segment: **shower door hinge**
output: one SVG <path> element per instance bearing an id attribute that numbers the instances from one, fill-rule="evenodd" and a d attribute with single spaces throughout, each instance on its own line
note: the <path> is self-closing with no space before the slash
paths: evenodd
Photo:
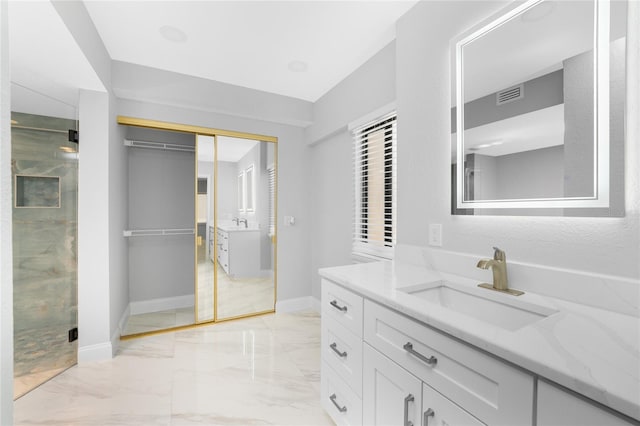
<path id="1" fill-rule="evenodd" d="M 76 327 L 71 329 L 68 332 L 68 341 L 71 342 L 76 341 L 78 338 L 78 328 Z"/>
<path id="2" fill-rule="evenodd" d="M 68 141 L 70 142 L 79 143 L 79 134 L 77 130 L 69 129 L 68 132 Z"/>

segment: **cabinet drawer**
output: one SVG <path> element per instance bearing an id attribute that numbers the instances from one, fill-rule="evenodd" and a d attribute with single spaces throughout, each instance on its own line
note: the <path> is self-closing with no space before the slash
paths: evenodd
<path id="1" fill-rule="evenodd" d="M 328 317 L 334 320 L 343 327 L 347 328 L 357 336 L 362 338 L 363 301 L 362 297 L 331 282 L 324 279 L 322 281 L 322 313 L 323 317 Z"/>
<path id="2" fill-rule="evenodd" d="M 365 316 L 364 340 L 439 392 L 457 403 L 483 422 L 492 425 L 531 425 L 533 416 L 533 377 L 499 360 L 456 340 L 373 302 L 366 301 L 364 306 Z"/>
<path id="3" fill-rule="evenodd" d="M 344 381 L 340 379 L 338 375 L 326 362 L 322 362 L 321 381 L 321 403 L 323 408 L 331 417 L 337 425 L 362 425 L 362 401 Z"/>
<path id="4" fill-rule="evenodd" d="M 321 352 L 322 360 L 328 363 L 360 398 L 362 395 L 362 339 L 340 325 L 331 318 L 322 318 Z"/>
<path id="5" fill-rule="evenodd" d="M 486 425 L 468 413 L 463 409 L 449 400 L 427 385 L 423 384 L 422 417 L 423 415 L 422 426 L 444 426 L 448 425 L 455 426 L 486 426 Z"/>

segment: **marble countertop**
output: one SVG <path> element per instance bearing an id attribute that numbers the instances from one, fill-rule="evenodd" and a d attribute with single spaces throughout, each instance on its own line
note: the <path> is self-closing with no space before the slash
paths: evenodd
<path id="1" fill-rule="evenodd" d="M 463 287 L 477 289 L 478 281 L 413 265 L 387 261 L 319 269 L 321 276 L 379 303 L 396 310 L 470 344 L 612 408 L 640 421 L 640 318 L 578 304 L 534 293 L 527 293 L 517 298 L 519 303 L 530 303 L 548 310 L 557 312 L 533 323 L 512 331 L 499 327 L 408 294 L 401 290 L 436 281 L 447 281 Z M 485 290 L 506 299 L 515 297 Z"/>
<path id="2" fill-rule="evenodd" d="M 232 225 L 226 224 L 218 224 L 217 228 L 223 231 L 228 232 L 244 232 L 259 231 L 260 229 L 254 226 L 246 227 L 245 228 L 244 224 L 240 225 L 230 224 Z M 213 228 L 212 226 L 209 227 Z"/>

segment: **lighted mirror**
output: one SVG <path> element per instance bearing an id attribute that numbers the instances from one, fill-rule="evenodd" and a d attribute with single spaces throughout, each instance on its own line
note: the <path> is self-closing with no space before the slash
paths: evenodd
<path id="1" fill-rule="evenodd" d="M 602 1 L 560 1 L 532 0 L 521 3 L 467 31 L 454 44 L 455 75 L 453 91 L 452 130 L 452 213 L 459 214 L 615 215 L 623 212 L 624 138 L 623 128 L 625 81 L 626 3 Z"/>
<path id="2" fill-rule="evenodd" d="M 254 167 L 252 163 L 245 171 L 245 190 L 244 194 L 245 198 L 245 206 L 246 212 L 250 213 L 254 211 L 254 206 L 255 202 L 254 195 Z"/>

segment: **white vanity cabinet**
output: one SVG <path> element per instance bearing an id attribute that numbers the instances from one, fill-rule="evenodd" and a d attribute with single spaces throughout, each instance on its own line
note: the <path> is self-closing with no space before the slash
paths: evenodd
<path id="1" fill-rule="evenodd" d="M 230 277 L 234 278 L 249 277 L 256 277 L 260 275 L 260 242 L 259 244 L 260 233 L 260 229 L 245 229 L 229 231 L 217 228 L 217 259 L 218 263 Z"/>
<path id="2" fill-rule="evenodd" d="M 321 374 L 323 407 L 337 424 L 396 425 L 533 425 L 534 377 L 470 346 L 374 302 L 329 281 L 322 280 L 322 369 Z"/>
<path id="3" fill-rule="evenodd" d="M 363 425 L 385 425 L 462 426 L 480 426 L 485 425 L 461 408 L 391 360 L 365 343 L 365 347 L 363 387 Z"/>
<path id="4" fill-rule="evenodd" d="M 364 341 L 439 393 L 459 406 L 483 423 L 493 425 L 531 425 L 533 420 L 534 378 L 525 372 L 511 366 L 500 360 L 418 322 L 374 302 L 364 300 Z M 367 406 L 367 398 L 362 402 Z"/>
<path id="5" fill-rule="evenodd" d="M 537 426 L 630 426 L 637 423 L 632 423 L 604 409 L 597 406 L 582 398 L 576 396 L 544 381 L 540 380 L 538 383 Z"/>
<path id="6" fill-rule="evenodd" d="M 363 297 L 323 279 L 322 284 L 322 306 L 321 310 L 322 318 L 321 341 L 321 402 L 324 409 L 337 425 L 362 425 L 362 341 Z"/>

